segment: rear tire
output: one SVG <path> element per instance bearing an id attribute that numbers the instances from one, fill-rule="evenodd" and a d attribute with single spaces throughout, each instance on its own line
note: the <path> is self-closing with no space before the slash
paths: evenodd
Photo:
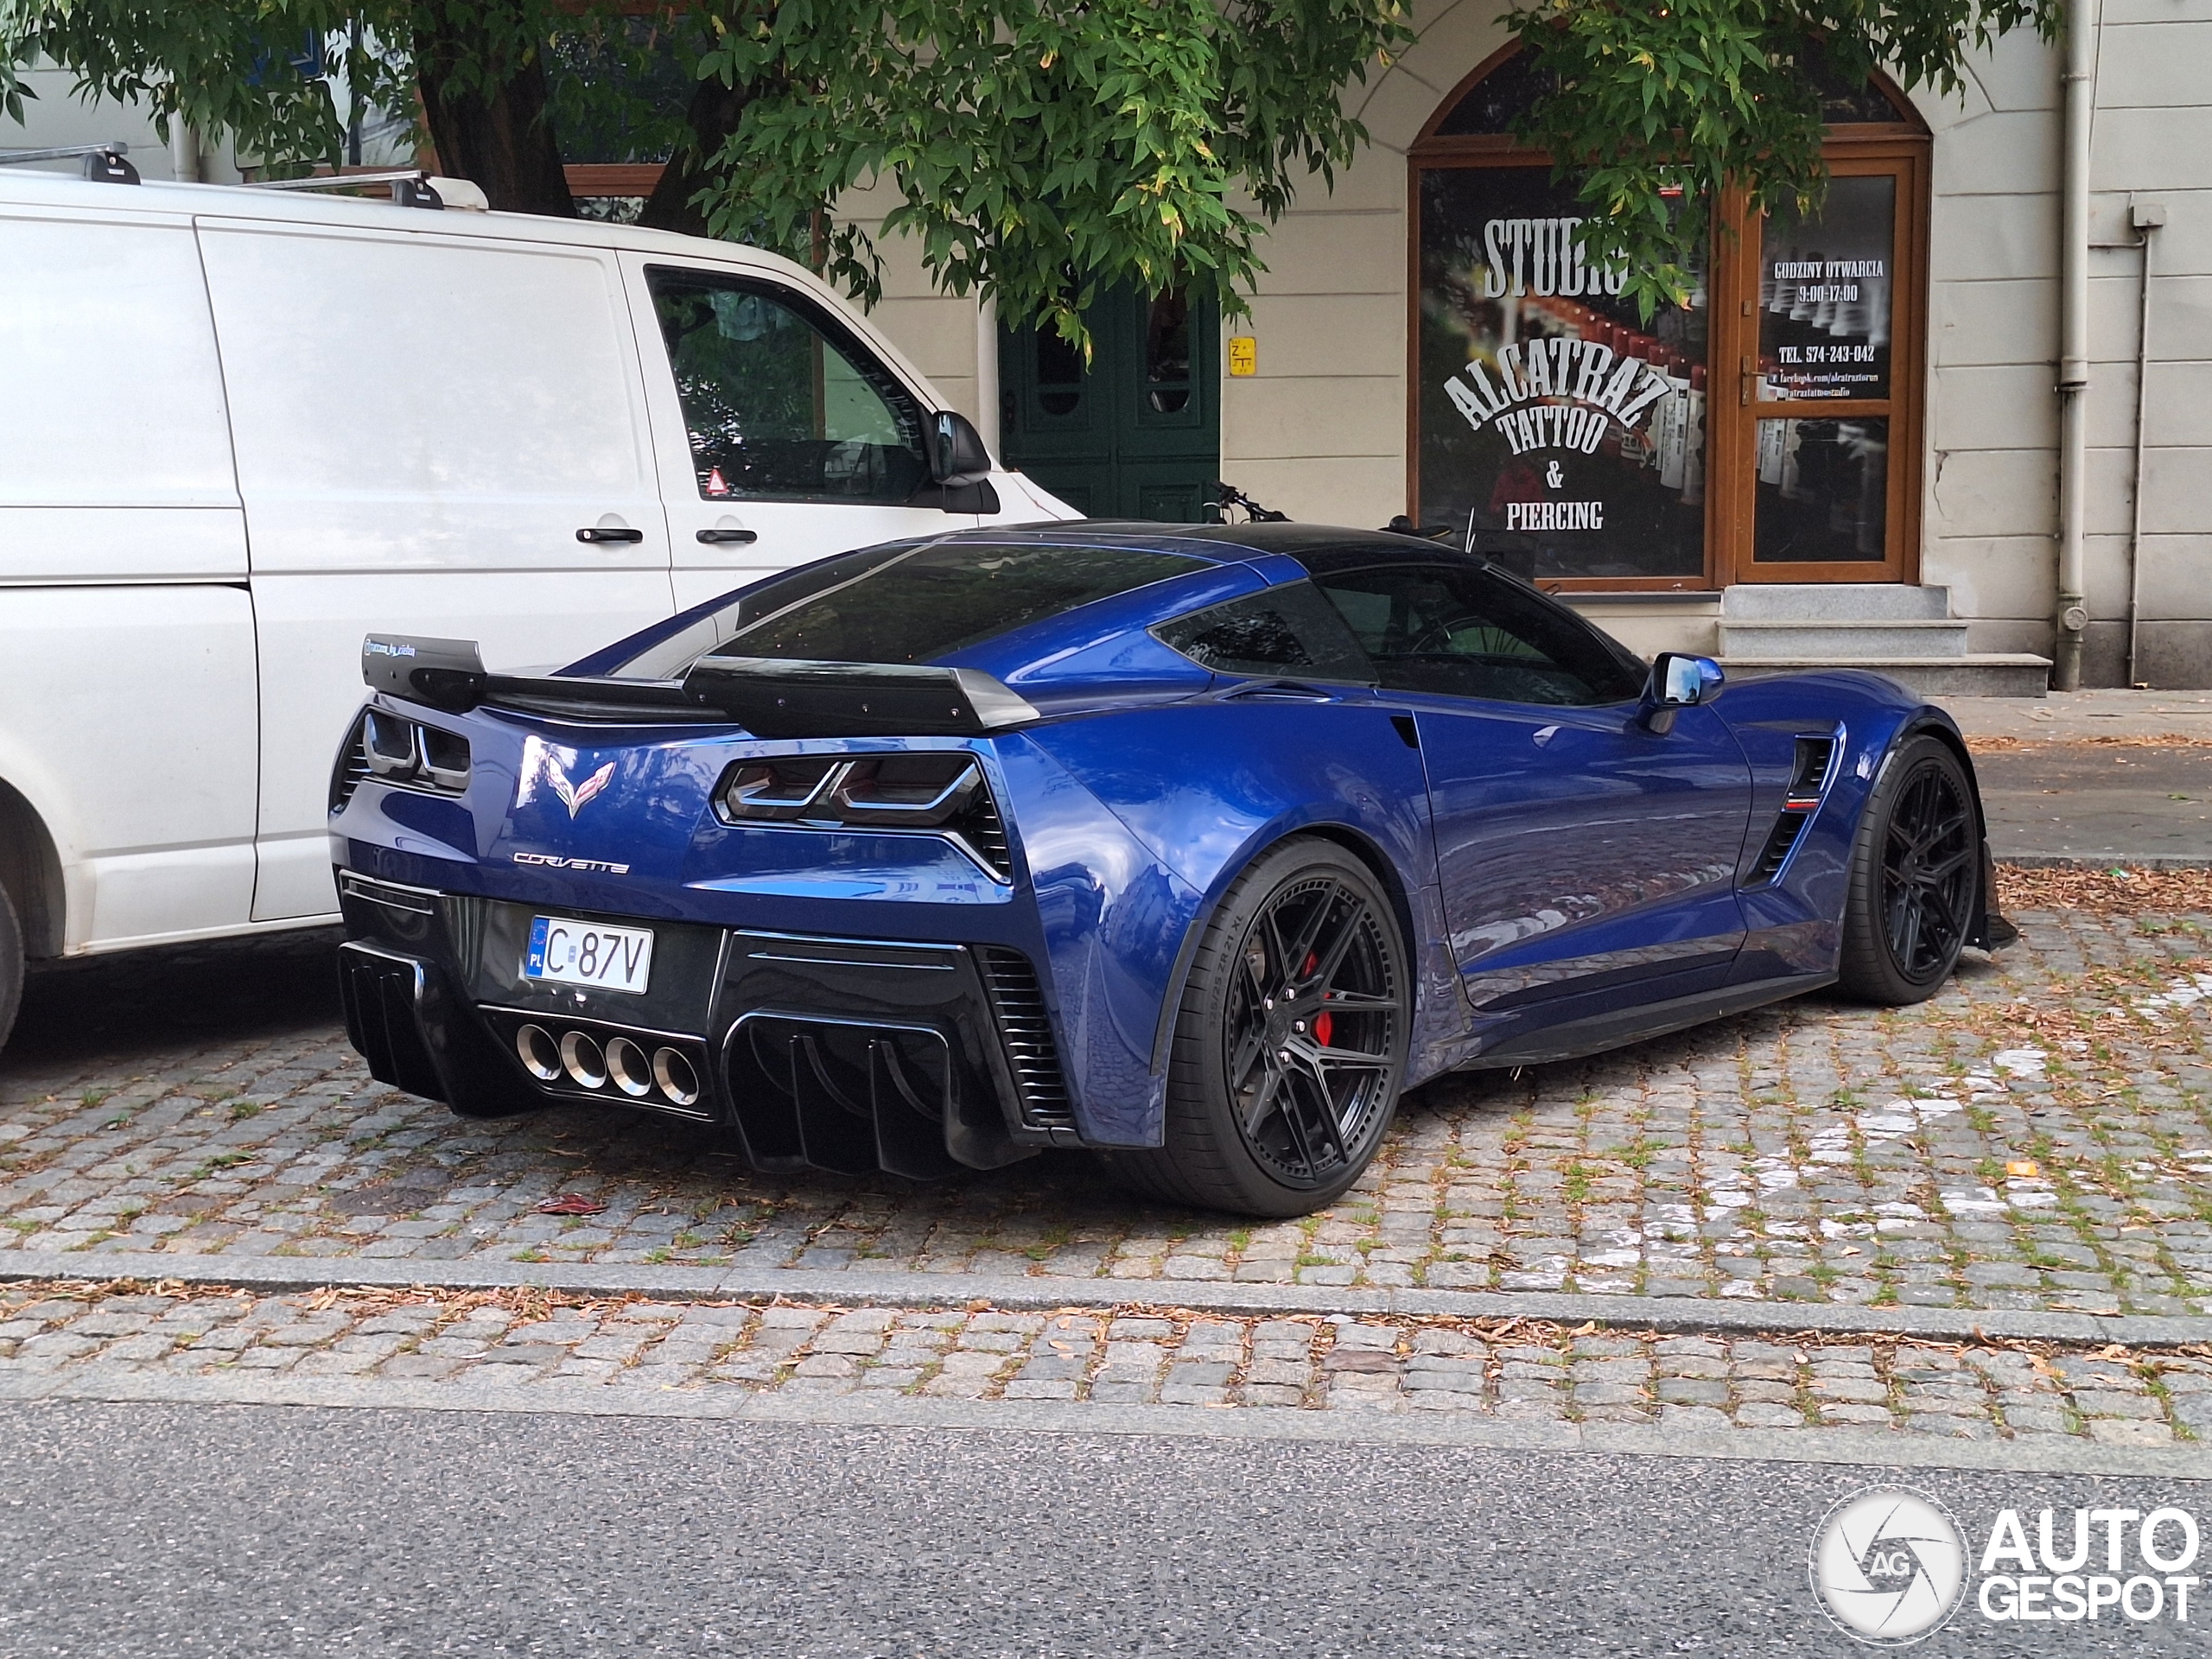
<path id="1" fill-rule="evenodd" d="M 18 1013 L 25 975 L 25 959 L 22 933 L 16 913 L 4 889 L 0 889 L 0 1047 L 4 1047 Z"/>
<path id="2" fill-rule="evenodd" d="M 1846 905 L 1839 979 L 1841 989 L 1855 997 L 1887 1007 L 1916 1004 L 1936 994 L 1955 969 L 1980 901 L 1980 839 L 1973 785 L 1955 753 L 1940 739 L 1924 734 L 1907 740 L 1892 756 L 1864 811 L 1853 853 Z"/>
<path id="3" fill-rule="evenodd" d="M 1413 993 L 1403 941 L 1389 897 L 1364 865 L 1334 842 L 1296 837 L 1263 853 L 1230 889 L 1202 937 L 1177 1014 L 1166 1092 L 1164 1146 L 1104 1154 L 1116 1179 L 1143 1195 L 1167 1202 L 1273 1219 L 1306 1214 L 1328 1205 L 1352 1185 L 1371 1160 L 1395 1114 L 1401 1089 Z"/>

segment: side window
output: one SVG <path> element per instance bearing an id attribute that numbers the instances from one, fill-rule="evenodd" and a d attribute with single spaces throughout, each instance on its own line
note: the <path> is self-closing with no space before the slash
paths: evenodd
<path id="1" fill-rule="evenodd" d="M 1316 578 L 1320 588 L 1374 664 L 1384 688 L 1535 704 L 1592 705 L 1624 700 L 1639 695 L 1643 679 L 1635 660 L 1572 613 L 1487 569 L 1440 564 L 1377 566 Z"/>
<path id="2" fill-rule="evenodd" d="M 821 499 L 877 503 L 902 503 L 930 480 L 921 411 L 909 394 L 855 340 L 804 302 L 767 288 L 706 273 L 655 267 L 648 270 L 648 282 L 675 377 L 702 499 Z"/>
<path id="3" fill-rule="evenodd" d="M 1155 637 L 1185 656 L 1218 673 L 1259 677 L 1274 677 L 1372 683 L 1376 675 L 1338 613 L 1308 582 L 1299 582 L 1270 588 L 1173 620 L 1153 629 Z"/>

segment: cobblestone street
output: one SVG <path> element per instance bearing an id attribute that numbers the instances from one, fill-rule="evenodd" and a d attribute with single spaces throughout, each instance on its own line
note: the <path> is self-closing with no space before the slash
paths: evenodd
<path id="1" fill-rule="evenodd" d="M 1513 1422 L 1634 1422 L 1679 1429 L 1888 1430 L 1970 1440 L 2074 1438 L 2108 1446 L 2156 1446 L 2212 1436 L 2212 1352 L 1767 1334 L 1753 1338 L 1605 1332 L 1524 1320 L 1230 1318 L 1164 1310 L 1041 1313 L 589 1300 L 529 1293 L 317 1292 L 264 1298 L 210 1287 L 14 1286 L 0 1295 L 0 1378 L 95 1369 L 190 1376 L 272 1375 L 527 1385 L 550 1390 L 713 1390 L 1279 1408 L 1344 1413 L 1464 1412 Z"/>
<path id="2" fill-rule="evenodd" d="M 1580 1063 L 1444 1078 L 1408 1096 L 1388 1147 L 1356 1190 L 1324 1216 L 1265 1226 L 1162 1209 L 1123 1197 L 1088 1160 L 1064 1154 L 934 1185 L 753 1173 L 709 1129 L 640 1116 L 566 1108 L 499 1122 L 469 1122 L 369 1080 L 338 1027 L 325 935 L 72 963 L 34 977 L 15 1043 L 0 1059 L 0 1249 L 83 1253 L 156 1250 L 188 1255 L 669 1263 L 1070 1275 L 1089 1278 L 1531 1290 L 1811 1302 L 2183 1314 L 2212 1311 L 2212 918 L 2023 911 L 2023 942 L 1993 961 L 1971 953 L 1956 982 L 1923 1007 L 1885 1013 L 1817 996 Z M 540 1212 L 565 1194 L 584 1215 Z"/>

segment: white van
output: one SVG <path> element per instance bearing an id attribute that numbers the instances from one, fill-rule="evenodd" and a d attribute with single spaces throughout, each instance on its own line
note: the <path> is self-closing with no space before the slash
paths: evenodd
<path id="1" fill-rule="evenodd" d="M 882 540 L 982 524 L 1073 517 L 1064 504 L 994 465 L 972 428 L 836 293 L 791 262 L 741 246 L 614 226 L 231 188 L 100 183 L 0 170 L 0 1041 L 14 1013 L 23 961 L 336 920 L 325 822 L 331 759 L 363 692 L 359 642 L 368 628 L 478 639 L 493 664 L 556 664 L 775 569 Z"/>

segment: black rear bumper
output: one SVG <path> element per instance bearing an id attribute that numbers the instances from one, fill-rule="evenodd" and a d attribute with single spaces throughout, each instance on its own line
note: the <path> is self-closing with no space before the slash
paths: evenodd
<path id="1" fill-rule="evenodd" d="M 378 1080 L 476 1116 L 502 1115 L 556 1101 L 632 1106 L 726 1126 L 755 1166 L 768 1172 L 813 1167 L 858 1174 L 880 1170 L 918 1179 L 1001 1166 L 1048 1146 L 1080 1144 L 1037 978 L 1022 953 L 996 944 L 850 939 L 657 924 L 653 995 L 637 998 L 520 982 L 518 947 L 531 909 L 340 874 L 348 938 L 340 955 L 348 1036 Z M 582 918 L 639 926 L 639 918 Z"/>

